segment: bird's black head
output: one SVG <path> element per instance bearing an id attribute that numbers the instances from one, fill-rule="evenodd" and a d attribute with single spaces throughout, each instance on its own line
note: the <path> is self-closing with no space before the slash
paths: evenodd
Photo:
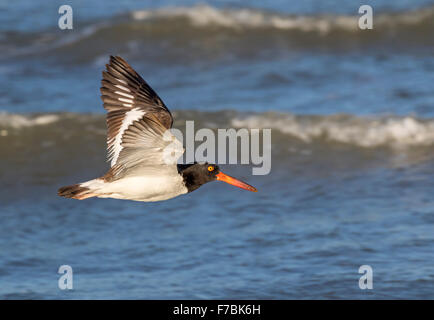
<path id="1" fill-rule="evenodd" d="M 202 185 L 208 182 L 212 181 L 217 180 L 217 174 L 220 172 L 219 167 L 213 164 L 203 163 L 193 163 L 195 164 L 178 165 L 178 170 L 183 177 L 186 186 L 189 192 L 194 191 Z"/>
<path id="2" fill-rule="evenodd" d="M 178 171 L 183 177 L 184 181 L 189 193 L 195 190 L 204 184 L 211 181 L 220 180 L 244 189 L 255 192 L 257 191 L 255 188 L 243 182 L 229 176 L 221 172 L 218 166 L 214 164 L 204 163 L 193 163 L 195 164 L 178 165 Z"/>

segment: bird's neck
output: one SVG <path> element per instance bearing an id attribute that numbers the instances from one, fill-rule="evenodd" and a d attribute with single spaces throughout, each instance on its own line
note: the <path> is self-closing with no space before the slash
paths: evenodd
<path id="1" fill-rule="evenodd" d="M 196 163 L 192 164 L 179 164 L 177 165 L 178 171 L 178 173 L 182 176 L 184 184 L 189 192 L 191 192 L 199 188 L 204 182 L 201 182 L 200 177 L 199 177 L 195 168 Z"/>

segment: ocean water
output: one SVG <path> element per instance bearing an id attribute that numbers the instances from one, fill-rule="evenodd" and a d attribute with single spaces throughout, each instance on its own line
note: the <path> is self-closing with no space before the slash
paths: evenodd
<path id="1" fill-rule="evenodd" d="M 434 299 L 434 1 L 331 1 L 166 1 L 70 1 L 74 14 L 74 29 L 61 31 L 57 25 L 59 1 L 36 2 L 23 0 L 0 5 L 0 194 L 0 299 Z M 221 183 L 209 183 L 193 193 L 163 202 L 145 203 L 108 199 L 91 199 L 80 201 L 57 197 L 57 188 L 97 177 L 108 169 L 105 148 L 105 116 L 99 96 L 101 73 L 110 55 L 122 55 L 158 93 L 175 116 L 174 126 L 183 129 L 187 120 L 195 120 L 195 128 L 272 128 L 272 165 L 270 175 L 252 176 L 252 165 L 222 165 L 222 170 L 259 188 L 255 194 Z M 358 30 L 358 7 L 364 3 L 374 6 L 374 30 Z M 59 266 L 70 265 L 73 270 L 73 290 L 59 290 Z M 364 264 L 373 268 L 373 289 L 360 290 L 358 269 Z"/>

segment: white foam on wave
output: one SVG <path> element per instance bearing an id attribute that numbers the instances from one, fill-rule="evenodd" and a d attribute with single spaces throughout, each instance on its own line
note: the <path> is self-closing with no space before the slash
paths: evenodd
<path id="1" fill-rule="evenodd" d="M 307 143 L 312 143 L 316 141 L 323 141 L 349 144 L 360 147 L 368 148 L 386 146 L 396 148 L 416 146 L 434 146 L 434 119 L 420 119 L 410 116 L 403 117 L 391 116 L 364 117 L 346 114 L 326 115 L 297 115 L 286 113 L 279 113 L 273 112 L 234 116 L 232 110 L 227 116 L 229 123 L 223 125 L 238 128 L 269 128 Z M 102 114 L 75 114 L 14 114 L 0 111 L 0 137 L 8 135 L 12 130 L 50 125 L 64 119 L 68 119 L 72 121 L 79 121 L 81 126 L 89 121 L 88 130 L 104 135 L 106 131 L 93 125 L 95 119 L 99 123 L 104 123 Z M 181 119 L 210 118 L 206 113 L 199 115 L 184 114 L 178 111 L 174 117 Z"/>
<path id="2" fill-rule="evenodd" d="M 151 20 L 160 19 L 183 18 L 188 19 L 192 26 L 200 27 L 213 25 L 217 26 L 237 29 L 250 28 L 272 28 L 284 30 L 296 30 L 308 32 L 317 32 L 322 34 L 326 34 L 333 30 L 343 30 L 353 32 L 360 31 L 358 25 L 359 15 L 334 15 L 332 14 L 311 16 L 293 15 L 287 15 L 270 12 L 261 11 L 256 9 L 219 9 L 206 5 L 199 5 L 191 7 L 168 7 L 151 10 L 144 10 L 132 11 L 131 16 L 136 20 Z M 434 14 L 434 7 L 431 7 L 418 10 L 400 13 L 388 13 L 380 14 L 375 17 L 376 28 L 385 27 L 393 27 L 402 24 L 407 25 L 414 25 L 430 17 Z"/>
<path id="3" fill-rule="evenodd" d="M 222 10 L 205 5 L 199 5 L 192 7 L 169 7 L 152 10 L 142 10 L 132 12 L 132 17 L 136 20 L 168 19 L 173 18 L 187 18 L 193 26 L 200 27 L 212 25 L 223 27 L 239 29 L 240 28 L 273 28 L 286 30 L 295 29 L 303 31 L 315 31 L 323 33 L 327 33 L 334 27 L 338 27 L 351 30 L 357 28 L 357 20 L 351 16 L 336 16 L 332 20 L 330 16 L 319 17 L 315 16 L 291 16 L 272 13 L 251 9 L 222 9 Z"/>
<path id="4" fill-rule="evenodd" d="M 166 7 L 150 10 L 137 10 L 102 21 L 92 21 L 84 25 L 76 32 L 59 35 L 59 33 L 48 31 L 34 34 L 29 41 L 28 34 L 20 34 L 4 35 L 0 42 L 3 56 L 14 57 L 18 55 L 39 54 L 67 46 L 72 46 L 86 40 L 106 34 L 124 32 L 129 32 L 129 28 L 138 29 L 137 21 L 144 21 L 145 24 L 162 21 L 166 26 L 170 26 L 173 19 L 185 19 L 188 24 L 196 28 L 219 27 L 226 28 L 237 31 L 255 31 L 259 29 L 268 29 L 285 31 L 314 32 L 322 36 L 330 35 L 334 31 L 340 31 L 363 34 L 358 25 L 359 15 L 340 15 L 336 14 L 304 15 L 285 14 L 257 9 L 245 8 L 219 9 L 205 4 L 188 7 Z M 434 15 L 434 6 L 421 9 L 396 13 L 379 13 L 375 15 L 373 32 L 383 33 L 393 35 L 412 26 L 421 26 L 421 33 L 430 32 Z M 176 21 L 171 27 L 177 32 L 182 32 L 181 24 Z M 169 32 L 174 32 L 168 27 Z"/>
<path id="5" fill-rule="evenodd" d="M 270 114 L 266 115 L 253 115 L 243 119 L 237 118 L 232 120 L 233 127 L 262 128 L 269 128 L 278 130 L 283 133 L 297 138 L 307 143 L 312 142 L 317 139 L 323 139 L 333 142 L 345 143 L 367 148 L 372 147 L 386 146 L 397 147 L 420 146 L 429 146 L 434 144 L 434 120 L 419 120 L 413 117 L 394 117 L 374 118 L 360 117 L 345 115 L 321 116 L 299 116 L 284 114 Z"/>
<path id="6" fill-rule="evenodd" d="M 51 124 L 58 121 L 60 118 L 60 116 L 55 114 L 46 114 L 34 116 L 35 115 L 30 115 L 12 114 L 4 112 L 0 112 L 0 127 L 3 133 L 7 132 L 6 129 L 17 129 L 36 126 L 41 126 Z"/>

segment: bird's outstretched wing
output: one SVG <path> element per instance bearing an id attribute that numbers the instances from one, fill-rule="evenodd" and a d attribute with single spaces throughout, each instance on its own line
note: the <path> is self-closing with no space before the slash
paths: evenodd
<path id="1" fill-rule="evenodd" d="M 129 168 L 136 166 L 147 167 L 153 167 L 162 169 L 169 164 L 167 153 L 182 155 L 183 151 L 182 144 L 168 132 L 172 125 L 173 121 L 171 113 L 155 92 L 131 66 L 123 58 L 110 56 L 110 63 L 106 65 L 106 69 L 103 73 L 101 92 L 101 98 L 107 111 L 107 137 L 108 159 L 111 163 L 110 175 L 115 176 Z"/>

